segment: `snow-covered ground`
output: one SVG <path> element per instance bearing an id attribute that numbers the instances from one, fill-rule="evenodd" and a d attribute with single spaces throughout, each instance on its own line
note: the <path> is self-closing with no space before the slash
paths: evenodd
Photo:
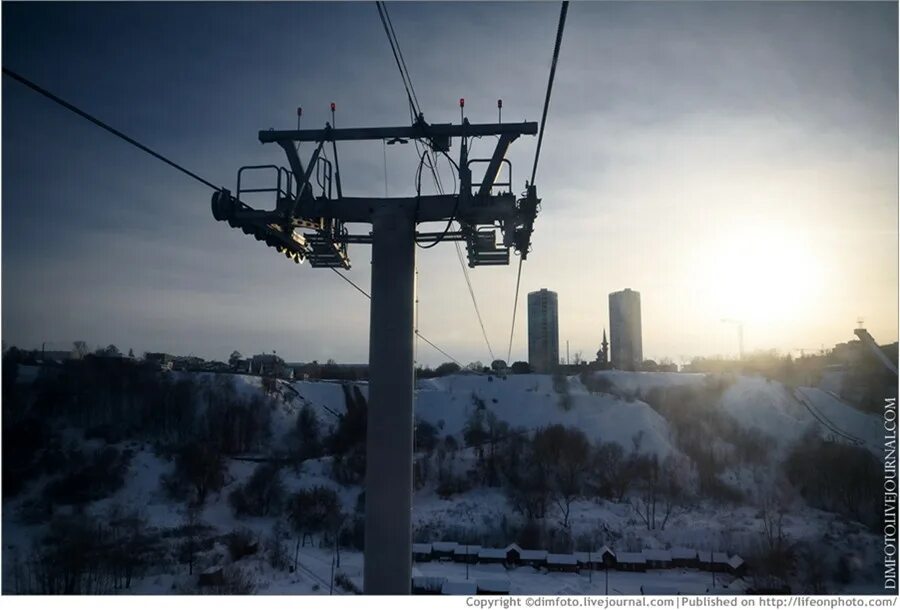
<path id="1" fill-rule="evenodd" d="M 668 420 L 639 398 L 652 388 L 706 383 L 704 374 L 604 372 L 613 389 L 608 393 L 589 393 L 576 376 L 567 380 L 570 405 L 564 409 L 549 375 L 484 376 L 467 374 L 418 381 L 416 395 L 416 416 L 438 427 L 440 436 L 461 436 L 466 421 L 480 403 L 514 428 L 530 430 L 557 423 L 581 429 L 591 441 L 614 442 L 631 452 L 639 435 L 640 451 L 661 456 L 679 455 Z M 675 511 L 664 530 L 647 531 L 627 502 L 581 500 L 574 502 L 570 519 L 573 540 L 582 534 L 601 532 L 618 551 L 685 546 L 744 552 L 758 542 L 762 528 L 762 514 L 752 505 L 733 507 L 707 501 Z M 785 449 L 812 431 L 825 439 L 835 438 L 834 428 L 853 438 L 880 457 L 879 418 L 859 411 L 817 387 L 792 389 L 762 378 L 737 376 L 723 391 L 719 406 L 745 428 L 758 430 Z M 185 507 L 169 500 L 160 487 L 160 476 L 171 471 L 173 464 L 156 455 L 149 444 L 126 442 L 120 446 L 135 451 L 125 485 L 110 497 L 87 505 L 86 512 L 102 517 L 116 505 L 138 509 L 150 527 L 163 530 L 185 524 Z M 443 527 L 475 532 L 495 529 L 514 517 L 501 488 L 478 487 L 443 500 L 429 484 L 414 495 L 413 527 L 441 534 Z M 784 520 L 785 531 L 794 540 L 816 542 L 830 555 L 847 557 L 856 567 L 876 565 L 879 560 L 878 539 L 860 525 L 795 501 Z M 342 383 L 298 381 L 279 385 L 280 398 L 272 415 L 273 447 L 283 445 L 303 405 L 312 406 L 324 429 L 332 428 L 346 408 Z M 301 550 L 301 568 L 297 573 L 273 571 L 261 553 L 238 562 L 262 593 L 328 593 L 332 566 L 332 550 L 306 547 Z M 526 567 L 497 574 L 498 567 L 470 567 L 470 578 L 508 578 L 513 593 L 603 593 L 605 586 L 604 574 L 546 574 Z M 237 528 L 249 528 L 262 540 L 270 536 L 274 518 L 235 518 L 227 495 L 250 476 L 257 464 L 235 460 L 229 462 L 226 486 L 208 499 L 199 518 L 223 535 Z M 21 505 L 40 493 L 40 484 L 33 484 L 24 494 L 3 503 L 3 588 L 9 592 L 11 566 L 29 553 L 31 542 L 40 537 L 45 526 L 24 526 L 18 517 Z M 698 593 L 713 585 L 709 573 L 690 570 L 670 570 L 641 573 L 610 572 L 610 593 L 638 594 L 642 585 Z M 362 487 L 338 485 L 329 475 L 329 457 L 282 471 L 287 492 L 320 484 L 337 490 L 347 512 L 352 514 Z M 137 581 L 129 592 L 162 594 L 189 590 L 197 577 L 188 577 L 183 565 L 159 567 Z M 433 562 L 415 566 L 422 575 L 465 580 L 465 565 Z M 338 570 L 361 588 L 362 554 L 345 550 Z M 260 378 L 235 374 L 237 391 L 248 395 L 261 391 Z M 228 551 L 219 543 L 204 559 L 206 567 L 227 564 Z M 871 585 L 862 575 L 844 590 L 865 590 Z M 749 474 L 735 469 L 723 477 L 738 484 Z"/>
<path id="2" fill-rule="evenodd" d="M 568 380 L 572 404 L 567 410 L 559 406 L 560 396 L 554 389 L 550 375 L 534 375 L 493 376 L 461 375 L 420 381 L 416 395 L 416 415 L 438 427 L 442 434 L 460 435 L 466 421 L 477 408 L 473 397 L 480 399 L 500 420 L 508 422 L 511 426 L 531 431 L 550 424 L 561 424 L 581 429 L 591 441 L 615 442 L 630 450 L 634 436 L 642 432 L 642 449 L 649 453 L 655 453 L 663 457 L 673 451 L 668 423 L 648 405 L 639 401 L 627 402 L 610 395 L 590 395 L 575 378 Z"/>

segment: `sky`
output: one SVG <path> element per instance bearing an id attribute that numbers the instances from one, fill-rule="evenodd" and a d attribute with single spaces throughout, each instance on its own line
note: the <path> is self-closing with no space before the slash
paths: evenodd
<path id="1" fill-rule="evenodd" d="M 608 324 L 608 293 L 628 287 L 641 292 L 644 357 L 682 362 L 696 356 L 737 355 L 737 319 L 743 323 L 745 350 L 806 351 L 851 340 L 859 317 L 880 344 L 898 340 L 898 120 L 897 9 L 896 3 L 576 3 L 570 6 L 536 182 L 542 206 L 522 280 L 511 360 L 527 360 L 526 293 L 545 287 L 559 293 L 560 353 L 592 359 Z M 210 190 L 4 76 L 2 83 L 2 338 L 7 345 L 64 349 L 73 342 L 226 359 L 235 348 L 245 354 L 275 351 L 290 361 L 368 361 L 368 301 L 329 270 L 299 266 L 210 216 Z M 304 128 L 323 126 L 335 101 L 338 126 L 407 125 L 406 94 L 373 3 L 160 4 L 2 3 L 2 63 L 215 183 L 233 189 L 240 165 L 287 162 L 279 146 L 258 142 L 259 129 L 293 129 L 301 105 Z M 408 3 L 387 5 L 421 106 L 429 122 L 458 121 L 461 96 L 471 122 L 493 122 L 503 98 L 503 121 L 540 120 L 559 11 L 559 3 Z M 469 272 L 492 350 L 483 340 L 454 246 L 418 250 L 419 331 L 461 362 L 507 358 L 517 267 L 478 267 Z M 413 195 L 416 158 L 411 146 L 346 142 L 339 150 L 346 195 Z M 538 139 L 525 135 L 509 148 L 516 191 L 524 190 Z M 370 247 L 350 245 L 351 279 L 369 289 Z M 434 365 L 448 359 L 420 342 L 417 361 Z M 490 154 L 488 139 L 476 142 L 473 157 Z"/>

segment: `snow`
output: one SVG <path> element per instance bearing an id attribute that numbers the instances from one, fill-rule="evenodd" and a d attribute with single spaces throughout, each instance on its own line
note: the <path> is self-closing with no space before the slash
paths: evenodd
<path id="1" fill-rule="evenodd" d="M 510 583 L 508 579 L 494 578 L 481 578 L 476 581 L 477 588 L 480 592 L 499 594 L 508 594 L 510 591 Z"/>
<path id="2" fill-rule="evenodd" d="M 740 567 L 744 565 L 744 561 L 739 555 L 734 555 L 729 559 L 728 564 L 732 569 L 736 570 L 740 568 Z"/>
<path id="3" fill-rule="evenodd" d="M 781 384 L 761 377 L 739 376 L 725 392 L 722 399 L 723 409 L 732 416 L 744 427 L 757 430 L 776 440 L 781 449 L 785 449 L 809 432 L 814 432 L 823 438 L 852 443 L 865 447 L 876 455 L 881 456 L 881 422 L 877 415 L 865 413 L 844 402 L 834 395 L 819 388 L 800 387 L 793 391 Z"/>
<path id="4" fill-rule="evenodd" d="M 433 551 L 437 553 L 454 553 L 459 545 L 455 542 L 438 541 L 432 544 Z"/>
<path id="5" fill-rule="evenodd" d="M 678 454 L 668 422 L 645 402 L 620 396 L 642 396 L 651 388 L 705 383 L 706 375 L 671 373 L 631 373 L 611 371 L 598 374 L 610 379 L 615 393 L 590 394 L 576 377 L 566 380 L 572 408 L 563 409 L 550 375 L 512 375 L 507 377 L 460 375 L 418 381 L 416 395 L 416 415 L 439 428 L 441 436 L 462 434 L 466 421 L 477 408 L 473 396 L 512 427 L 532 430 L 556 423 L 579 428 L 593 441 L 616 442 L 630 452 L 639 433 L 641 451 L 661 456 Z M 701 501 L 672 515 L 665 530 L 645 530 L 628 503 L 580 499 L 572 503 L 569 521 L 572 538 L 602 532 L 622 564 L 695 558 L 702 545 L 701 561 L 708 561 L 712 549 L 714 561 L 737 568 L 744 562 L 738 555 L 758 544 L 763 521 L 751 502 L 736 506 Z M 757 430 L 775 440 L 780 450 L 767 457 L 773 469 L 781 455 L 811 430 L 825 439 L 832 435 L 824 421 L 880 456 L 878 416 L 860 412 L 824 389 L 800 387 L 794 390 L 759 377 L 735 376 L 722 395 L 719 406 L 744 428 Z M 428 485 L 414 494 L 413 529 L 434 532 L 413 548 L 420 553 L 466 554 L 463 532 L 499 531 L 501 524 L 517 519 L 502 488 L 477 487 L 445 500 Z M 470 564 L 468 582 L 464 563 L 433 561 L 415 564 L 416 578 L 454 590 L 507 586 L 512 594 L 559 594 L 604 593 L 604 573 L 550 573 L 527 566 L 508 570 L 501 564 Z M 150 444 L 122 443 L 120 448 L 134 451 L 126 483 L 115 495 L 87 506 L 88 513 L 102 517 L 117 506 L 138 509 L 152 528 L 163 530 L 183 525 L 187 517 L 183 504 L 171 502 L 160 489 L 160 476 L 172 470 L 173 463 L 156 454 Z M 811 509 L 800 502 L 791 507 L 785 519 L 785 530 L 792 540 L 825 543 L 829 557 L 850 556 L 857 566 L 877 565 L 879 558 L 878 538 L 858 525 L 831 513 Z M 272 416 L 273 443 L 282 443 L 294 428 L 299 410 L 308 404 L 327 430 L 345 410 L 343 382 L 297 381 L 279 384 Z M 326 593 L 330 585 L 332 558 L 330 549 L 301 547 L 301 569 L 291 574 L 270 569 L 261 553 L 236 563 L 252 577 L 260 593 Z M 248 528 L 262 540 L 270 534 L 274 518 L 235 518 L 226 497 L 252 474 L 257 463 L 230 460 L 224 489 L 211 495 L 198 518 L 222 536 L 238 528 Z M 610 571 L 610 593 L 637 594 L 648 587 L 671 588 L 683 592 L 711 589 L 711 573 L 687 568 L 638 572 Z M 3 503 L 3 583 L 11 582 L 7 571 L 15 558 L 25 557 L 46 526 L 26 526 L 19 522 L 18 512 L 24 502 L 39 495 L 45 480 L 37 480 L 20 496 Z M 330 476 L 330 457 L 281 470 L 287 493 L 321 484 L 337 491 L 347 513 L 353 512 L 361 486 L 337 484 Z M 157 568 L 136 582 L 130 593 L 167 593 L 192 590 L 195 584 L 180 564 Z M 524 562 L 561 557 L 539 549 L 481 547 L 473 544 L 467 552 L 486 560 L 505 560 L 509 549 L 516 549 Z M 362 587 L 362 553 L 342 550 L 339 571 L 358 587 Z M 252 376 L 234 375 L 236 391 L 249 398 L 261 392 L 260 379 Z M 228 552 L 218 544 L 208 561 L 196 570 L 220 567 Z M 743 583 L 717 573 L 718 591 L 742 591 Z M 873 590 L 874 585 L 862 578 L 845 587 L 845 592 Z M 587 563 L 587 552 L 579 552 L 558 561 Z M 67 442 L 84 442 L 79 430 L 66 430 Z M 723 475 L 738 480 L 747 474 L 734 467 Z M 607 546 L 591 552 L 591 560 L 601 562 Z M 550 513 L 546 523 L 553 524 L 557 515 Z M 472 460 L 461 451 L 458 460 Z"/>
<path id="6" fill-rule="evenodd" d="M 799 404 L 782 384 L 759 377 L 739 376 L 726 390 L 722 398 L 722 408 L 740 424 L 747 429 L 754 429 L 776 440 L 780 447 L 785 447 L 799 438 L 814 424 L 804 413 L 805 408 Z"/>
<path id="7" fill-rule="evenodd" d="M 817 388 L 802 387 L 797 389 L 800 399 L 805 400 L 822 419 L 827 424 L 842 434 L 858 439 L 861 445 L 880 457 L 883 450 L 883 422 L 877 414 L 865 413 L 845 403 L 830 393 Z M 831 433 L 826 426 L 821 425 L 823 437 Z"/>
<path id="8" fill-rule="evenodd" d="M 668 562 L 672 561 L 673 557 L 671 552 L 665 550 L 651 549 L 647 549 L 642 552 L 644 556 L 647 561 L 651 561 Z"/>
<path id="9" fill-rule="evenodd" d="M 621 552 L 616 555 L 618 564 L 640 564 L 645 563 L 646 559 L 643 552 L 634 553 L 630 552 Z"/>
<path id="10" fill-rule="evenodd" d="M 649 570 L 645 572 L 628 572 L 613 570 L 607 572 L 582 570 L 578 572 L 550 572 L 526 566 L 506 570 L 499 566 L 469 565 L 469 582 L 474 586 L 486 579 L 508 581 L 511 595 L 561 595 L 604 594 L 606 590 L 606 576 L 608 576 L 608 592 L 614 595 L 639 595 L 643 586 L 673 587 L 680 591 L 702 593 L 713 586 L 711 572 L 689 569 Z M 466 566 L 458 563 L 430 562 L 416 564 L 416 569 L 424 576 L 443 577 L 455 583 L 466 582 Z M 745 583 L 725 574 L 715 574 L 717 586 L 728 585 L 727 591 L 733 594 L 743 592 Z"/>
<path id="11" fill-rule="evenodd" d="M 671 556 L 673 560 L 695 560 L 698 558 L 698 554 L 696 550 L 682 547 L 675 547 L 670 550 Z"/>
<path id="12" fill-rule="evenodd" d="M 629 402 L 609 395 L 591 395 L 574 378 L 568 381 L 572 405 L 567 411 L 559 405 L 560 395 L 555 392 L 550 375 L 513 375 L 505 378 L 486 376 L 454 375 L 446 377 L 419 381 L 416 396 L 416 416 L 438 427 L 442 434 L 462 435 L 467 420 L 477 408 L 473 396 L 483 401 L 486 408 L 513 427 L 532 431 L 555 423 L 581 429 L 591 441 L 616 442 L 630 452 L 635 437 L 641 435 L 641 451 L 664 457 L 674 451 L 669 427 L 665 419 L 645 403 L 638 401 Z"/>
<path id="13" fill-rule="evenodd" d="M 577 565 L 577 557 L 573 554 L 551 554 L 546 554 L 546 560 L 548 565 L 552 565 L 573 566 Z"/>
<path id="14" fill-rule="evenodd" d="M 538 550 L 522 549 L 520 552 L 520 559 L 523 561 L 542 561 L 546 560 L 548 556 L 548 552 L 545 550 Z"/>
<path id="15" fill-rule="evenodd" d="M 615 558 L 615 553 L 610 548 L 605 545 L 596 550 L 588 552 L 583 551 L 575 552 L 574 554 L 578 562 L 582 564 L 595 563 L 593 564 L 600 563 L 604 560 L 604 556 L 608 554 Z"/>
<path id="16" fill-rule="evenodd" d="M 480 545 L 459 545 L 454 552 L 454 557 L 478 556 L 481 549 Z"/>
<path id="17" fill-rule="evenodd" d="M 475 595 L 477 592 L 476 582 L 449 580 L 444 582 L 440 592 L 445 595 Z"/>

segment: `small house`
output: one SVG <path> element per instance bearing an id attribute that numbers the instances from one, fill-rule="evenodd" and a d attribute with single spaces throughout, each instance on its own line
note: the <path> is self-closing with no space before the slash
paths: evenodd
<path id="1" fill-rule="evenodd" d="M 746 564 L 740 556 L 735 554 L 728 561 L 728 572 L 733 575 L 737 577 L 741 577 L 745 574 L 746 570 Z"/>
<path id="2" fill-rule="evenodd" d="M 714 552 L 707 550 L 702 550 L 698 552 L 698 564 L 700 569 L 708 571 L 719 572 L 727 572 L 730 570 L 729 557 L 726 553 L 720 552 Z"/>
<path id="3" fill-rule="evenodd" d="M 521 557 L 522 549 L 515 543 L 511 543 L 505 549 L 505 561 L 507 566 L 512 566 L 519 565 L 521 561 Z"/>
<path id="4" fill-rule="evenodd" d="M 435 560 L 452 560 L 455 552 L 458 546 L 457 542 L 442 541 L 432 543 L 432 554 Z"/>
<path id="5" fill-rule="evenodd" d="M 214 566 L 200 573 L 198 577 L 198 584 L 200 587 L 213 586 L 221 586 L 225 584 L 225 575 L 222 567 L 218 566 Z"/>
<path id="6" fill-rule="evenodd" d="M 422 562 L 431 561 L 433 555 L 432 546 L 430 543 L 414 543 L 412 546 L 412 553 L 413 561 Z"/>
<path id="7" fill-rule="evenodd" d="M 160 370 L 173 370 L 174 357 L 172 355 L 165 353 L 149 353 L 149 352 L 144 355 L 145 362 L 158 366 Z"/>
<path id="8" fill-rule="evenodd" d="M 631 552 L 621 552 L 616 554 L 616 569 L 623 571 L 637 571 L 641 572 L 646 571 L 647 567 L 646 560 L 642 552 L 633 553 Z"/>
<path id="9" fill-rule="evenodd" d="M 507 563 L 507 549 L 489 548 L 483 547 L 479 549 L 477 556 L 478 563 L 495 564 Z"/>
<path id="10" fill-rule="evenodd" d="M 520 562 L 521 564 L 537 568 L 542 567 L 546 565 L 548 553 L 546 550 L 528 549 L 521 549 L 519 554 Z"/>
<path id="11" fill-rule="evenodd" d="M 682 568 L 697 568 L 699 563 L 697 550 L 683 547 L 675 547 L 670 550 L 673 567 Z"/>
<path id="12" fill-rule="evenodd" d="M 573 554 L 547 554 L 545 557 L 546 566 L 549 571 L 566 572 L 576 572 L 578 568 L 578 564 L 576 556 Z"/>
<path id="13" fill-rule="evenodd" d="M 601 570 L 615 567 L 616 560 L 615 553 L 605 545 L 596 550 L 584 552 L 576 552 L 575 554 L 579 567 L 597 570 Z"/>
<path id="14" fill-rule="evenodd" d="M 473 564 L 478 562 L 481 545 L 469 545 L 459 544 L 454 552 L 453 560 L 456 562 Z"/>
<path id="15" fill-rule="evenodd" d="M 673 563 L 673 559 L 670 551 L 658 549 L 645 549 L 643 553 L 648 569 L 667 569 L 672 567 Z"/>
<path id="16" fill-rule="evenodd" d="M 414 572 L 412 579 L 412 593 L 422 595 L 436 595 L 441 593 L 443 585 L 446 579 L 445 577 L 435 576 L 425 576 Z"/>

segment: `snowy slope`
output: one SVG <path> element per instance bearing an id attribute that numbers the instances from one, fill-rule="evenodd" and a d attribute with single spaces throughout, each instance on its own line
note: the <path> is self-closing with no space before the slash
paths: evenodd
<path id="1" fill-rule="evenodd" d="M 825 429 L 832 428 L 839 433 L 858 440 L 860 444 L 880 457 L 883 451 L 883 437 L 884 431 L 882 419 L 877 414 L 865 413 L 849 405 L 830 393 L 818 388 L 801 387 L 796 390 L 800 399 L 806 401 L 813 411 L 822 421 L 823 435 L 827 434 Z M 815 417 L 811 411 L 810 416 Z"/>
<path id="2" fill-rule="evenodd" d="M 574 379 L 568 380 L 572 402 L 570 409 L 560 407 L 560 396 L 553 388 L 551 377 L 547 375 L 513 375 L 505 378 L 469 375 L 456 375 L 437 379 L 424 380 L 419 383 L 416 399 L 416 415 L 437 426 L 445 434 L 461 435 L 467 420 L 477 408 L 473 396 L 483 400 L 486 407 L 513 427 L 533 430 L 553 424 L 559 424 L 579 428 L 593 441 L 616 442 L 629 452 L 633 446 L 632 438 L 641 435 L 641 451 L 664 457 L 673 451 L 668 424 L 660 415 L 645 403 L 638 401 L 628 402 L 609 395 L 591 395 Z"/>
<path id="3" fill-rule="evenodd" d="M 736 419 L 744 427 L 754 429 L 777 440 L 782 447 L 795 441 L 816 424 L 803 406 L 797 402 L 791 394 L 782 384 L 758 377 L 738 376 L 735 381 L 723 394 L 722 405 L 724 411 Z"/>
<path id="4" fill-rule="evenodd" d="M 640 450 L 661 456 L 677 453 L 668 421 L 646 403 L 621 396 L 641 396 L 652 388 L 706 383 L 705 374 L 601 372 L 612 383 L 611 393 L 590 394 L 576 376 L 566 380 L 571 406 L 564 409 L 549 375 L 482 376 L 461 374 L 417 382 L 415 416 L 436 425 L 442 433 L 460 436 L 478 401 L 512 427 L 531 430 L 557 423 L 582 429 L 591 441 L 616 442 L 631 452 L 635 436 L 641 435 Z M 572 537 L 600 532 L 619 550 L 686 546 L 743 551 L 757 545 L 762 525 L 758 508 L 702 502 L 675 512 L 664 530 L 647 531 L 627 502 L 579 500 L 573 504 L 570 519 Z M 718 406 L 744 427 L 766 433 L 785 450 L 811 429 L 827 439 L 830 433 L 821 420 L 860 440 L 878 456 L 879 417 L 861 412 L 816 387 L 792 390 L 779 383 L 756 377 L 736 376 L 723 393 Z M 501 525 L 516 518 L 501 488 L 478 487 L 444 500 L 428 485 L 414 494 L 413 528 L 441 538 L 444 531 L 501 532 Z M 160 476 L 171 471 L 172 463 L 155 454 L 150 444 L 122 443 L 135 452 L 124 487 L 110 497 L 87 506 L 90 513 L 101 517 L 117 506 L 139 508 L 151 528 L 173 528 L 186 523 L 185 507 L 166 498 L 160 487 Z M 855 553 L 861 566 L 876 565 L 879 540 L 857 524 L 796 502 L 784 523 L 793 540 L 825 541 L 831 557 Z M 326 431 L 346 409 L 342 382 L 279 382 L 272 414 L 273 447 L 295 428 L 297 415 L 304 405 L 311 406 Z M 301 571 L 290 573 L 273 571 L 259 555 L 238 562 L 252 576 L 260 593 L 327 593 L 331 564 L 331 550 L 305 547 L 301 552 Z M 230 460 L 225 488 L 210 496 L 199 518 L 222 536 L 238 528 L 249 528 L 262 540 L 270 535 L 274 518 L 235 518 L 226 497 L 250 476 L 257 465 L 248 461 Z M 541 574 L 527 568 L 498 574 L 478 568 L 480 577 L 509 578 L 515 593 L 567 593 L 600 592 L 597 573 L 591 582 L 585 575 Z M 20 505 L 40 492 L 40 483 L 25 494 L 3 504 L 3 566 L 5 577 L 14 557 L 26 557 L 32 541 L 39 538 L 45 526 L 24 526 L 16 518 Z M 341 486 L 330 477 L 330 457 L 281 470 L 287 492 L 322 484 L 337 491 L 347 513 L 353 513 L 361 486 Z M 611 592 L 636 593 L 642 585 L 703 587 L 710 574 L 671 571 L 643 575 L 611 574 Z M 159 568 L 137 582 L 133 593 L 168 593 L 192 586 L 181 565 Z M 463 565 L 419 564 L 422 574 L 465 579 Z M 347 551 L 340 570 L 360 587 L 362 555 Z M 248 397 L 262 391 L 260 378 L 234 374 L 236 391 Z M 219 545 L 207 559 L 208 565 L 219 565 L 228 552 Z M 729 472 L 725 480 L 742 489 L 737 471 Z M 557 518 L 555 511 L 546 520 L 552 525 Z M 461 450 L 458 460 L 472 459 Z M 358 384 L 364 396 L 367 384 Z M 862 582 L 850 586 L 865 589 Z"/>

